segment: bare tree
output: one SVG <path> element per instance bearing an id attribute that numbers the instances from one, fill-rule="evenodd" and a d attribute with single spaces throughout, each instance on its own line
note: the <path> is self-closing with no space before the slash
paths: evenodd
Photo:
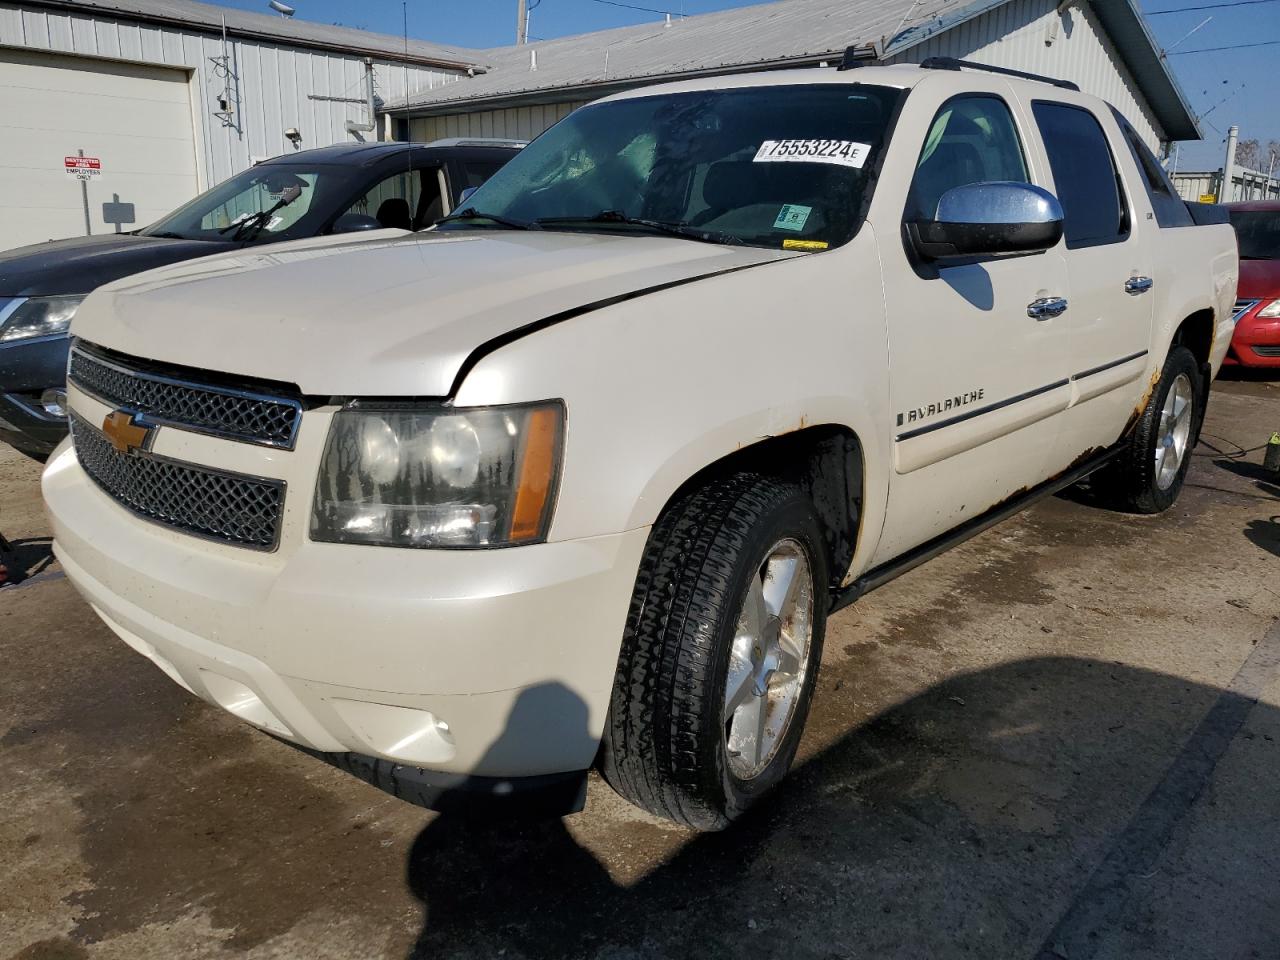
<path id="1" fill-rule="evenodd" d="M 1247 169 L 1256 170 L 1263 161 L 1263 154 L 1261 146 L 1258 140 L 1256 138 L 1238 141 L 1235 158 L 1236 164 Z"/>

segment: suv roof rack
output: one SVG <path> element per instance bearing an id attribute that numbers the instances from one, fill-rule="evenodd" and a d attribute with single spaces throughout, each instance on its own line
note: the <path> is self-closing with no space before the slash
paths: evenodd
<path id="1" fill-rule="evenodd" d="M 924 69 L 928 69 L 958 71 L 965 68 L 1042 82 L 1061 88 L 1079 92 L 1079 87 L 1076 83 L 1033 73 L 948 57 L 930 57 L 920 62 L 919 66 Z"/>

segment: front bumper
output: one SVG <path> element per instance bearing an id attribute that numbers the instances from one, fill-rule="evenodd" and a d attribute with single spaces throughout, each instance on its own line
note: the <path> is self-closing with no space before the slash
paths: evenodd
<path id="1" fill-rule="evenodd" d="M 1256 315 L 1271 302 L 1271 298 L 1263 298 L 1237 319 L 1237 321 L 1226 363 L 1252 367 L 1280 367 L 1280 318 L 1260 318 Z"/>
<path id="2" fill-rule="evenodd" d="M 68 442 L 53 455 L 42 480 L 59 556 L 68 577 L 112 630 L 186 689 L 269 732 L 315 753 L 359 756 L 327 759 L 347 768 L 376 758 L 427 772 L 468 777 L 470 786 L 502 792 L 501 780 L 582 772 L 594 759 L 607 711 L 625 618 L 647 530 L 582 540 L 478 551 L 415 550 L 317 543 L 297 538 L 270 555 L 205 541 L 138 519 L 107 496 L 82 471 Z M 457 778 L 426 777 L 435 784 L 462 785 Z"/>
<path id="3" fill-rule="evenodd" d="M 0 440 L 30 455 L 42 457 L 48 455 L 67 434 L 66 419 L 47 414 L 39 403 L 43 390 L 64 386 L 69 340 L 65 335 L 31 340 L 21 340 L 0 344 Z"/>

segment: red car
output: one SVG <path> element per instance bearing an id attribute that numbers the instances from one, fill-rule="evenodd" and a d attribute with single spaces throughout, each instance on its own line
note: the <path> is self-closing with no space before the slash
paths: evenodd
<path id="1" fill-rule="evenodd" d="M 1251 201 L 1227 204 L 1230 220 L 1237 234 L 1240 260 L 1239 291 L 1235 308 L 1236 330 L 1225 363 L 1255 367 L 1280 367 L 1280 201 Z"/>

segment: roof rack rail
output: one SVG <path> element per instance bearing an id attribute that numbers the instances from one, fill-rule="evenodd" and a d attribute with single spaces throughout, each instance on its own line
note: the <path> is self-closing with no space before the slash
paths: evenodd
<path id="1" fill-rule="evenodd" d="M 878 52 L 875 44 L 864 44 L 860 45 L 850 45 L 845 49 L 841 63 L 837 67 L 838 72 L 870 65 L 876 62 L 878 58 Z"/>
<path id="2" fill-rule="evenodd" d="M 1079 92 L 1079 87 L 1076 83 L 1033 73 L 948 57 L 930 57 L 920 62 L 919 67 L 926 69 L 958 71 L 965 68 L 1042 82 L 1061 88 Z"/>

